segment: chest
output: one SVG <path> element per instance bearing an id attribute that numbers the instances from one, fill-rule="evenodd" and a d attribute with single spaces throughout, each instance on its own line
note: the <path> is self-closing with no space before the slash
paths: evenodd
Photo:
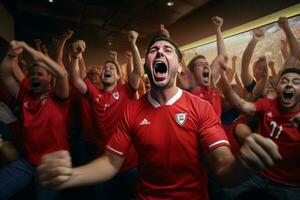
<path id="1" fill-rule="evenodd" d="M 261 133 L 270 138 L 276 141 L 277 140 L 283 142 L 289 143 L 290 142 L 300 142 L 300 134 L 299 132 L 293 125 L 290 121 L 291 116 L 285 116 L 285 115 L 281 113 L 272 112 L 268 112 L 264 114 L 263 119 L 263 124 L 261 124 Z"/>
<path id="2" fill-rule="evenodd" d="M 137 113 L 134 123 L 134 130 L 135 138 L 138 142 L 138 144 L 144 147 L 149 147 L 149 149 L 162 149 L 167 148 L 171 146 L 175 147 L 182 146 L 197 146 L 198 128 L 198 120 L 195 114 L 186 109 L 180 108 L 169 108 L 168 106 L 156 109 L 145 109 L 141 112 Z"/>

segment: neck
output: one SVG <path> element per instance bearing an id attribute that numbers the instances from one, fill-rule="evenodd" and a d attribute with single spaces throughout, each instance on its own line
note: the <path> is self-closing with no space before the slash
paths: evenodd
<path id="1" fill-rule="evenodd" d="M 113 83 L 115 84 L 103 84 L 103 86 L 102 90 L 105 91 L 110 91 L 114 89 L 117 85 L 117 83 Z"/>
<path id="2" fill-rule="evenodd" d="M 161 105 L 164 105 L 177 93 L 178 89 L 178 88 L 174 86 L 174 87 L 167 88 L 151 87 L 150 93 L 152 98 L 156 101 Z"/>

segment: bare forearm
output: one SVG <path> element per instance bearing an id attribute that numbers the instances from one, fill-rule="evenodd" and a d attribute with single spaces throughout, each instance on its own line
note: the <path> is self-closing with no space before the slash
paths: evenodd
<path id="1" fill-rule="evenodd" d="M 282 17 L 284 18 L 279 18 L 278 22 L 280 27 L 281 27 L 284 32 L 286 36 L 287 42 L 290 48 L 290 53 L 287 57 L 286 59 L 283 67 L 285 68 L 286 67 L 294 66 L 296 65 L 298 60 L 300 57 L 300 49 L 296 38 L 294 34 L 290 28 L 288 23 L 287 18 L 286 18 Z"/>
<path id="2" fill-rule="evenodd" d="M 142 63 L 139 51 L 137 46 L 136 45 L 131 43 L 131 47 L 133 56 L 133 73 L 135 73 L 139 76 L 141 77 L 143 73 L 142 68 L 143 70 Z"/>
<path id="3" fill-rule="evenodd" d="M 58 47 L 56 53 L 56 61 L 61 67 L 65 67 L 63 62 L 64 50 L 64 49 L 67 39 L 63 39 L 59 41 Z"/>
<path id="4" fill-rule="evenodd" d="M 79 68 L 80 76 L 83 80 L 86 76 L 86 72 L 87 74 L 86 70 L 87 71 L 85 62 L 82 54 L 79 58 Z"/>
<path id="5" fill-rule="evenodd" d="M 84 95 L 86 93 L 87 89 L 87 87 L 85 83 L 81 77 L 80 75 L 79 64 L 79 59 L 77 58 L 72 58 L 68 68 L 69 68 L 69 70 L 71 81 L 75 88 L 77 88 L 82 95 Z"/>
<path id="6" fill-rule="evenodd" d="M 91 162 L 87 164 L 73 169 L 73 171 L 72 175 L 69 180 L 61 185 L 60 189 L 81 186 L 90 185 L 106 181 L 110 179 L 117 174 L 118 171 L 122 164 L 123 160 L 123 159 L 119 158 L 115 159 L 112 159 L 112 155 L 108 155 L 108 153 L 105 153 L 104 155 Z"/>
<path id="7" fill-rule="evenodd" d="M 226 55 L 226 50 L 224 41 L 222 35 L 221 28 L 216 28 L 216 32 L 217 44 L 218 55 Z"/>
<path id="8" fill-rule="evenodd" d="M 249 43 L 243 54 L 241 63 L 242 67 L 241 72 L 241 78 L 244 85 L 245 86 L 246 86 L 250 85 L 253 79 L 250 75 L 249 67 L 250 63 L 255 47 L 257 43 L 257 41 L 253 39 L 249 42 Z"/>

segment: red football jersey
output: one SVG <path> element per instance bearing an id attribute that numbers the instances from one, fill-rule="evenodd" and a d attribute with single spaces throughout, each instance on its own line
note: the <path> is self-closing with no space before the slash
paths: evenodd
<path id="1" fill-rule="evenodd" d="M 63 150 L 68 150 L 69 146 L 68 142 L 67 121 L 68 108 L 68 104 L 69 100 L 62 101 L 57 99 L 52 91 L 52 90 L 42 95 L 38 95 L 34 96 L 31 91 L 26 84 L 26 79 L 20 84 L 20 89 L 17 96 L 17 101 L 20 105 L 22 117 L 22 132 L 24 152 L 27 159 L 29 163 L 36 165 L 40 164 L 41 158 L 44 155 L 54 151 Z"/>
<path id="2" fill-rule="evenodd" d="M 247 124 L 247 121 L 245 117 L 241 115 L 231 124 L 229 125 L 223 125 L 222 123 L 222 128 L 223 128 L 227 136 L 230 143 L 232 154 L 235 156 L 239 155 L 240 151 L 241 145 L 238 141 L 238 140 L 235 135 L 235 129 L 238 124 L 241 123 Z"/>
<path id="3" fill-rule="evenodd" d="M 90 109 L 92 116 L 93 123 L 100 138 L 98 144 L 103 144 L 102 146 L 98 146 L 100 151 L 104 152 L 105 146 L 114 131 L 118 122 L 122 116 L 125 105 L 131 100 L 135 98 L 135 92 L 128 87 L 130 86 L 126 84 L 117 86 L 113 90 L 109 91 L 105 91 L 99 90 L 86 78 L 85 82 L 88 88 L 88 92 L 86 97 L 90 104 Z M 137 165 L 137 159 L 135 150 L 132 148 L 126 158 L 120 171 L 125 171 Z"/>
<path id="4" fill-rule="evenodd" d="M 126 155 L 129 148 L 134 145 L 138 155 L 139 167 L 139 175 L 136 195 L 138 199 L 197 199 L 208 200 L 207 176 L 204 165 L 201 161 L 202 154 L 224 145 L 229 145 L 227 138 L 220 124 L 219 120 L 210 104 L 193 95 L 178 89 L 177 95 L 170 99 L 166 105 L 161 106 L 151 97 L 149 93 L 138 100 L 128 104 L 124 111 L 124 115 L 117 127 L 116 131 L 106 147 L 106 150 L 118 156 L 122 157 Z"/>
<path id="5" fill-rule="evenodd" d="M 193 94 L 200 97 L 201 98 L 209 102 L 213 107 L 216 113 L 219 118 L 221 117 L 222 111 L 221 97 L 219 91 L 215 89 L 208 88 L 204 88 L 197 86 L 199 87 L 194 88 L 191 92 Z"/>
<path id="6" fill-rule="evenodd" d="M 296 186 L 300 186 L 300 161 L 299 157 L 300 153 L 300 133 L 292 124 L 289 120 L 298 113 L 300 112 L 300 108 L 297 112 L 283 112 L 280 108 L 280 104 L 279 99 L 270 100 L 270 99 L 265 98 L 257 101 L 255 103 L 257 113 L 263 113 L 263 122 L 264 123 L 260 124 L 259 133 L 265 137 L 272 139 L 279 147 L 279 151 L 283 158 L 283 160 L 278 162 L 275 166 L 269 169 L 264 170 L 262 174 L 272 181 L 288 185 Z"/>

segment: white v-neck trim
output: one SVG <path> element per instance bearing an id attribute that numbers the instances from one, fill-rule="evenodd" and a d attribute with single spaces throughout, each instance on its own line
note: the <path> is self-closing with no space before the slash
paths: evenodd
<path id="1" fill-rule="evenodd" d="M 182 95 L 183 91 L 179 88 L 177 88 L 177 92 L 176 93 L 173 97 L 169 99 L 165 105 L 173 105 Z M 154 99 L 152 97 L 149 91 L 147 94 L 147 98 L 149 102 L 150 102 L 152 106 L 156 108 L 157 108 L 162 106 Z"/>

